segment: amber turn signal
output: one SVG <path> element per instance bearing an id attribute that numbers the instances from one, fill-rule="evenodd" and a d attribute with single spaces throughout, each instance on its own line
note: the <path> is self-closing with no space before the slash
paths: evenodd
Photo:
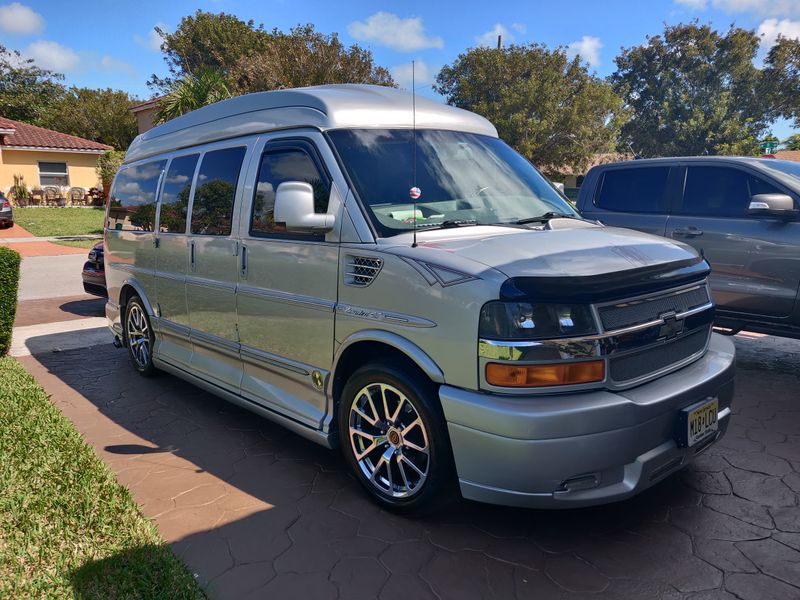
<path id="1" fill-rule="evenodd" d="M 581 362 L 557 364 L 531 365 L 521 365 L 490 363 L 486 365 L 485 375 L 488 383 L 495 386 L 504 387 L 536 387 L 583 384 L 603 381 L 605 374 L 604 361 L 600 360 Z"/>

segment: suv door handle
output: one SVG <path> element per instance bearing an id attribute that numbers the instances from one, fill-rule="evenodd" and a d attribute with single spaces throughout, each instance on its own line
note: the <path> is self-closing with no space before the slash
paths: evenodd
<path id="1" fill-rule="evenodd" d="M 692 226 L 685 228 L 677 228 L 672 230 L 673 236 L 684 237 L 696 237 L 702 235 L 703 233 L 702 229 Z"/>

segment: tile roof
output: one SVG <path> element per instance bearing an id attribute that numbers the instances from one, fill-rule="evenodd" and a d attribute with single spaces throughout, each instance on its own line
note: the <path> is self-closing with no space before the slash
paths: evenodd
<path id="1" fill-rule="evenodd" d="M 800 162 L 800 151 L 794 150 L 783 150 L 775 153 L 775 158 L 785 160 L 796 162 Z"/>
<path id="2" fill-rule="evenodd" d="M 4 134 L 0 139 L 0 147 L 12 148 L 17 147 L 50 148 L 78 151 L 102 151 L 113 150 L 111 146 L 74 136 L 0 117 L 0 129 L 14 129 L 14 134 Z"/>

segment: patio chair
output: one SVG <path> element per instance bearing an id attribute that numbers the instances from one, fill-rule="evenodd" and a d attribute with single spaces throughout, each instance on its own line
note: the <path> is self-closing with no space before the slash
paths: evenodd
<path id="1" fill-rule="evenodd" d="M 72 206 L 79 206 L 85 205 L 87 196 L 84 188 L 78 187 L 72 187 L 69 191 L 69 199 Z"/>
<path id="2" fill-rule="evenodd" d="M 42 189 L 35 189 L 31 191 L 30 201 L 30 205 L 34 206 L 38 206 L 43 202 L 44 198 L 44 193 Z"/>
<path id="3" fill-rule="evenodd" d="M 53 186 L 48 186 L 44 188 L 44 204 L 47 206 L 55 206 L 57 203 L 60 196 L 60 191 L 57 187 Z"/>

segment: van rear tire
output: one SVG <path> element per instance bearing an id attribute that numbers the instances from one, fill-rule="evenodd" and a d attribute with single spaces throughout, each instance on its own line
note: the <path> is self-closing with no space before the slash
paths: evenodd
<path id="1" fill-rule="evenodd" d="M 355 477 L 377 504 L 390 511 L 406 515 L 424 515 L 437 511 L 457 500 L 459 496 L 450 442 L 435 385 L 419 371 L 405 365 L 374 362 L 359 368 L 349 379 L 343 389 L 339 406 L 338 422 L 342 452 Z"/>
<path id="2" fill-rule="evenodd" d="M 133 295 L 125 305 L 125 317 L 123 323 L 124 341 L 133 367 L 143 376 L 152 376 L 157 372 L 153 363 L 152 354 L 155 338 L 148 314 L 143 302 L 138 295 Z"/>

